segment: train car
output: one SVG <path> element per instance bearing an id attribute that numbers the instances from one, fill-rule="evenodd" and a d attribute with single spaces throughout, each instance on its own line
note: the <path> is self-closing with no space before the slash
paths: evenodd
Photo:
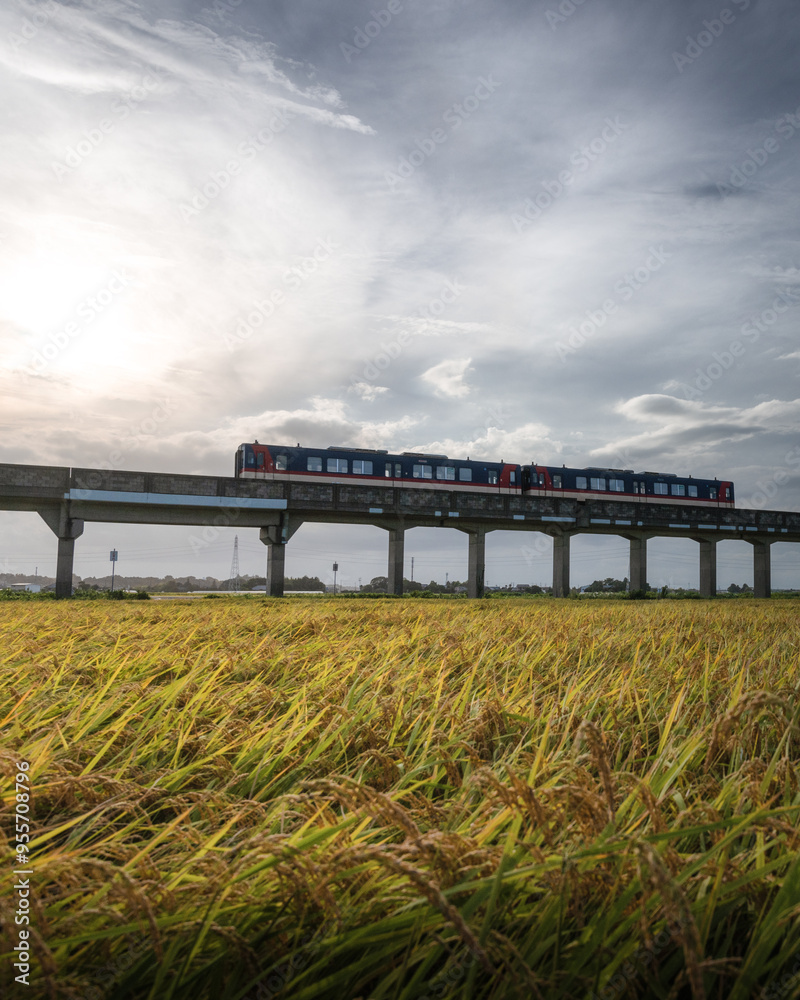
<path id="1" fill-rule="evenodd" d="M 711 505 L 719 507 L 734 507 L 734 487 L 731 481 L 710 480 L 651 472 L 638 473 L 627 469 L 591 468 L 581 469 L 532 465 L 522 467 L 522 491 L 524 495 L 627 501 L 683 505 Z"/>
<path id="2" fill-rule="evenodd" d="M 381 450 L 330 447 L 323 449 L 261 444 L 257 442 L 240 444 L 236 454 L 235 475 L 239 478 L 247 478 L 324 483 L 360 483 L 376 486 L 454 490 L 519 495 L 521 488 L 521 466 L 502 462 L 489 462 L 451 459 L 443 455 L 408 452 L 394 454 Z"/>

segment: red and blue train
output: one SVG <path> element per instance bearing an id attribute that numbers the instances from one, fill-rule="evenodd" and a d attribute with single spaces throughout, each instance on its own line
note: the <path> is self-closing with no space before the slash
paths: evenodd
<path id="1" fill-rule="evenodd" d="M 325 483 L 361 483 L 376 486 L 454 490 L 535 496 L 693 505 L 734 506 L 734 486 L 731 481 L 703 479 L 651 472 L 637 473 L 630 469 L 574 468 L 451 459 L 444 455 L 410 452 L 394 454 L 381 450 L 329 447 L 325 449 L 266 445 L 257 442 L 240 444 L 236 454 L 235 476 L 245 478 Z"/>

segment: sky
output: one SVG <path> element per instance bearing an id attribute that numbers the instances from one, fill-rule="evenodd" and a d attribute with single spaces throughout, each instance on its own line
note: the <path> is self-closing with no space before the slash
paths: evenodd
<path id="1" fill-rule="evenodd" d="M 734 480 L 738 506 L 800 510 L 800 234 L 800 8 L 790 0 L 560 0 L 277 0 L 8 2 L 0 10 L 0 173 L 0 462 L 227 475 L 242 441 L 356 446 L 569 466 L 603 465 Z M 191 543 L 196 529 L 88 524 L 76 546 L 75 573 L 106 576 L 110 547 L 119 549 L 118 574 L 228 576 L 237 533 L 242 572 L 263 573 L 265 551 L 254 530 L 225 529 L 204 548 Z M 305 524 L 288 545 L 286 572 L 330 578 L 334 559 L 348 585 L 386 573 L 387 534 L 379 528 Z M 551 583 L 551 542 L 539 534 L 495 532 L 487 538 L 487 582 Z M 0 513 L 0 572 L 55 574 L 56 539 L 36 514 Z M 421 580 L 466 579 L 467 537 L 448 529 L 415 529 L 406 533 L 406 575 Z M 579 535 L 573 540 L 572 583 L 628 574 L 625 539 Z M 654 538 L 648 547 L 651 584 L 698 585 L 697 543 Z M 751 546 L 730 540 L 719 547 L 719 584 L 752 582 Z M 800 586 L 800 551 L 786 544 L 773 546 L 773 586 Z"/>

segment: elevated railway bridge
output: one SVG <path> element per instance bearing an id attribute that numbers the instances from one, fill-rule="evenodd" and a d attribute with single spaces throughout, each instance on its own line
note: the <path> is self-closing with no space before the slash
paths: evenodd
<path id="1" fill-rule="evenodd" d="M 647 579 L 647 539 L 658 536 L 690 538 L 698 543 L 701 596 L 712 597 L 716 594 L 716 548 L 719 541 L 735 538 L 749 542 L 753 547 L 755 597 L 771 596 L 771 545 L 775 542 L 800 542 L 800 513 L 702 506 L 573 499 L 473 492 L 369 486 L 352 483 L 313 484 L 208 476 L 12 464 L 0 464 L 0 509 L 38 512 L 58 539 L 56 592 L 59 597 L 71 595 L 75 543 L 86 521 L 197 526 L 232 525 L 259 528 L 261 541 L 267 546 L 267 595 L 283 596 L 286 545 L 303 522 L 341 523 L 374 525 L 388 531 L 388 576 L 390 593 L 403 593 L 404 531 L 416 527 L 447 527 L 468 535 L 468 596 L 478 598 L 484 594 L 485 535 L 492 530 L 539 532 L 553 537 L 553 591 L 556 596 L 567 596 L 570 588 L 570 543 L 573 536 L 584 533 L 621 535 L 630 541 L 630 589 L 643 589 Z"/>

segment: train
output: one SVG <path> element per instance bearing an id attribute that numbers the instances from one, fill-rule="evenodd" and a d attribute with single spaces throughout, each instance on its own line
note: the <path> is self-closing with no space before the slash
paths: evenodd
<path id="1" fill-rule="evenodd" d="M 734 508 L 734 485 L 732 481 L 679 476 L 671 473 L 641 472 L 603 467 L 571 468 L 545 465 L 451 459 L 444 455 L 416 452 L 392 454 L 385 450 L 341 447 L 311 448 L 261 444 L 256 442 L 240 444 L 235 456 L 235 477 L 246 478 L 319 483 L 354 483 L 415 489 L 419 488 L 561 498 L 683 505 L 708 505 Z"/>

